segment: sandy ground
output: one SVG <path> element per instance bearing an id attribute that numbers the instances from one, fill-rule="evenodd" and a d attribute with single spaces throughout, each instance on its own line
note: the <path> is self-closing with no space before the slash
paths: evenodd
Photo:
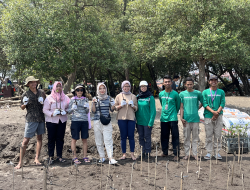
<path id="1" fill-rule="evenodd" d="M 98 155 L 95 144 L 93 128 L 89 132 L 90 137 L 88 140 L 88 155 L 91 159 L 91 163 L 84 163 L 78 166 L 78 171 L 76 175 L 76 166 L 71 166 L 70 143 L 71 138 L 70 133 L 70 120 L 67 124 L 63 156 L 68 162 L 62 163 L 55 163 L 49 167 L 48 172 L 47 189 L 100 189 L 100 181 L 102 181 L 102 189 L 130 189 L 132 167 L 133 163 L 134 165 L 131 189 L 154 189 L 154 184 L 156 184 L 156 189 L 162 189 L 166 184 L 166 164 L 169 160 L 167 178 L 168 189 L 180 189 L 180 176 L 182 171 L 184 174 L 183 189 L 227 189 L 227 178 L 228 168 L 232 167 L 233 155 L 228 154 L 227 158 L 229 162 L 226 164 L 226 155 L 224 151 L 220 152 L 224 158 L 216 164 L 215 158 L 211 162 L 211 180 L 209 185 L 209 174 L 210 162 L 203 159 L 201 161 L 201 168 L 200 179 L 197 179 L 198 166 L 196 161 L 191 159 L 189 166 L 189 171 L 187 174 L 187 161 L 181 159 L 178 166 L 176 162 L 171 161 L 172 157 L 172 146 L 170 144 L 169 157 L 163 158 L 158 156 L 158 163 L 155 166 L 156 149 L 158 145 L 158 155 L 162 153 L 160 149 L 160 113 L 161 107 L 158 99 L 156 100 L 157 112 L 155 123 L 152 133 L 152 154 L 148 164 L 148 160 L 143 160 L 142 165 L 142 176 L 141 173 L 141 161 L 137 160 L 136 162 L 132 161 L 129 154 L 126 160 L 121 161 L 115 166 L 110 166 L 107 161 L 102 165 L 96 162 Z M 23 138 L 25 118 L 26 112 L 17 107 L 12 107 L 2 106 L 0 112 L 0 189 L 13 189 L 13 167 L 7 163 L 11 162 L 17 164 L 19 157 L 19 147 Z M 44 181 L 43 176 L 43 166 L 36 166 L 32 163 L 35 155 L 36 138 L 32 138 L 26 152 L 23 171 L 24 177 L 22 180 L 21 175 L 22 170 L 14 170 L 14 189 L 43 189 L 43 185 Z M 244 154 L 241 169 L 239 164 L 235 162 L 233 185 L 231 185 L 231 174 L 230 177 L 229 189 L 242 189 L 242 181 L 241 177 L 244 173 L 244 183 L 245 189 L 250 188 L 250 170 L 249 161 L 250 159 L 248 154 Z M 226 106 L 240 109 L 241 111 L 250 112 L 250 98 L 246 97 L 226 97 Z M 114 147 L 114 156 L 117 160 L 121 155 L 119 128 L 115 119 L 117 113 L 113 113 L 112 116 Z M 205 132 L 203 124 L 200 124 L 200 137 L 199 152 L 203 151 L 203 156 L 205 153 L 204 145 L 205 141 Z M 43 147 L 41 153 L 40 160 L 43 161 L 47 158 L 47 135 L 43 135 Z M 183 147 L 183 140 L 182 125 L 179 121 L 181 156 L 184 156 Z M 135 132 L 136 145 L 135 154 L 138 155 L 140 151 L 137 132 Z M 78 157 L 82 159 L 81 150 L 81 143 L 77 142 Z M 129 145 L 127 142 L 127 152 L 129 152 Z M 157 170 L 155 179 L 155 167 Z M 101 176 L 101 169 L 103 173 Z"/>

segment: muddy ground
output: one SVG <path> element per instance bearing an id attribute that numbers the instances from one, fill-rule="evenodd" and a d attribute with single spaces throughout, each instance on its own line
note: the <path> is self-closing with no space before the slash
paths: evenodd
<path id="1" fill-rule="evenodd" d="M 156 101 L 157 109 L 157 113 L 154 127 L 152 133 L 152 154 L 148 164 L 148 160 L 143 160 L 141 173 L 141 160 L 133 162 L 128 152 L 126 160 L 121 161 L 115 166 L 110 166 L 107 161 L 102 165 L 96 163 L 98 155 L 94 139 L 94 132 L 92 128 L 89 132 L 90 137 L 88 140 L 88 155 L 92 163 L 83 163 L 77 167 L 79 171 L 76 175 L 76 167 L 71 165 L 71 154 L 69 150 L 71 141 L 70 130 L 70 122 L 68 120 L 63 153 L 63 157 L 67 160 L 65 163 L 55 163 L 49 167 L 48 172 L 47 189 L 61 190 L 62 189 L 101 189 L 100 184 L 102 180 L 102 189 L 130 189 L 132 166 L 134 164 L 131 189 L 164 189 L 167 180 L 167 189 L 180 189 L 180 176 L 182 171 L 184 176 L 183 185 L 183 189 L 227 189 L 228 167 L 232 168 L 233 154 L 227 154 L 228 164 L 226 162 L 226 155 L 224 151 L 219 152 L 224 158 L 216 164 L 216 159 L 212 159 L 211 180 L 209 184 L 209 174 L 210 162 L 203 159 L 201 161 L 200 179 L 197 179 L 198 166 L 196 160 L 190 159 L 189 172 L 187 174 L 187 165 L 188 161 L 181 159 L 178 166 L 176 162 L 170 161 L 173 157 L 172 152 L 172 147 L 170 144 L 169 157 L 163 158 L 158 156 L 158 163 L 155 165 L 156 145 L 160 146 L 160 111 L 161 109 L 158 98 Z M 16 166 L 19 158 L 19 147 L 23 138 L 25 118 L 26 113 L 16 106 L 2 106 L 0 110 L 0 189 L 13 189 L 13 167 L 7 163 L 13 162 Z M 34 166 L 33 161 L 35 154 L 36 139 L 34 138 L 30 141 L 24 160 L 25 165 L 23 169 L 24 179 L 21 178 L 21 170 L 14 170 L 14 189 L 43 189 L 44 182 L 43 175 L 44 166 Z M 241 169 L 236 156 L 233 182 L 231 186 L 231 179 L 232 175 L 230 175 L 229 189 L 235 190 L 242 189 L 242 173 L 244 176 L 244 183 L 245 189 L 250 189 L 250 161 L 249 154 L 244 154 Z M 250 98 L 246 97 L 226 97 L 226 106 L 239 109 L 250 114 Z M 120 138 L 119 128 L 115 119 L 116 113 L 112 113 L 114 148 L 114 156 L 117 160 L 121 157 Z M 203 151 L 203 155 L 205 155 L 204 142 L 205 144 L 205 132 L 203 124 L 200 124 L 200 137 L 199 152 Z M 41 153 L 40 160 L 43 161 L 47 158 L 47 136 L 43 135 L 43 147 Z M 182 124 L 179 122 L 181 157 L 184 157 L 183 146 L 183 141 Z M 140 150 L 137 131 L 135 133 L 136 145 L 135 154 L 139 155 Z M 78 158 L 82 158 L 81 151 L 81 143 L 77 141 Z M 166 165 L 169 159 L 167 178 L 166 181 Z M 159 147 L 158 148 L 158 155 L 162 153 Z M 156 166 L 156 179 L 155 176 L 155 166 Z M 129 153 L 129 147 L 127 143 L 127 148 Z M 101 177 L 101 168 L 103 174 Z M 156 188 L 153 187 L 156 183 Z"/>

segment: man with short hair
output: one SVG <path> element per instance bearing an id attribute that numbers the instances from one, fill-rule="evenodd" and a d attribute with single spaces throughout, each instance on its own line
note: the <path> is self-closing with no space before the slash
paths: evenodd
<path id="1" fill-rule="evenodd" d="M 175 156 L 172 160 L 176 161 L 180 158 L 177 157 L 177 146 L 178 148 L 178 156 L 179 154 L 179 138 L 178 123 L 178 119 L 177 115 L 180 108 L 180 99 L 178 93 L 171 88 L 172 82 L 172 80 L 170 76 L 166 75 L 163 79 L 163 85 L 165 86 L 165 90 L 160 92 L 159 97 L 160 102 L 162 106 L 161 119 L 160 117 L 161 125 L 161 142 L 163 154 L 161 155 L 165 158 L 168 154 L 168 148 L 170 131 L 171 129 L 172 137 L 173 152 Z"/>
<path id="2" fill-rule="evenodd" d="M 29 76 L 26 80 L 25 86 L 29 86 L 29 90 L 25 92 L 22 96 L 21 104 L 21 108 L 22 110 L 26 109 L 27 110 L 25 127 L 24 137 L 20 151 L 20 159 L 18 165 L 14 168 L 18 169 L 22 167 L 22 161 L 23 157 L 25 154 L 26 148 L 28 144 L 30 139 L 37 134 L 37 141 L 36 156 L 34 162 L 37 165 L 41 165 L 40 161 L 39 160 L 39 155 L 41 150 L 42 144 L 42 136 L 45 132 L 45 119 L 43 111 L 43 103 L 46 97 L 45 93 L 41 90 L 36 88 L 39 81 L 39 79 L 35 79 L 33 76 Z"/>
<path id="3" fill-rule="evenodd" d="M 197 147 L 199 139 L 199 126 L 200 118 L 198 112 L 198 111 L 202 106 L 202 95 L 200 91 L 196 90 L 193 89 L 194 83 L 193 79 L 191 77 L 187 77 L 185 81 L 185 86 L 187 90 L 180 93 L 179 95 L 181 100 L 180 113 L 180 117 L 183 124 L 184 145 L 184 147 L 185 155 L 183 159 L 186 160 L 188 159 L 190 146 L 191 133 L 192 131 L 192 154 L 195 159 L 198 159 L 197 154 Z M 200 106 L 199 102 L 201 102 Z"/>
<path id="4" fill-rule="evenodd" d="M 223 118 L 222 120 L 223 113 L 222 109 L 224 108 L 225 104 L 225 93 L 222 89 L 218 89 L 218 77 L 216 76 L 210 76 L 209 80 L 210 88 L 203 91 L 202 95 L 203 97 L 203 107 L 205 108 L 204 113 L 204 119 L 206 135 L 206 147 L 207 153 L 205 157 L 203 158 L 208 159 L 210 159 L 214 150 L 214 157 L 218 159 L 222 159 L 221 154 L 220 156 L 219 152 L 221 148 L 221 134 L 223 126 Z M 218 143 L 218 152 L 216 152 L 217 146 L 217 141 Z"/>
<path id="5" fill-rule="evenodd" d="M 175 75 L 172 82 L 171 88 L 176 91 L 177 91 L 175 82 L 177 82 L 179 80 L 179 76 L 177 75 Z"/>

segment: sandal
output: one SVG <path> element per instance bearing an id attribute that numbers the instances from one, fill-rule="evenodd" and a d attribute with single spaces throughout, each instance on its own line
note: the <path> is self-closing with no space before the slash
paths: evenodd
<path id="1" fill-rule="evenodd" d="M 57 158 L 58 161 L 63 163 L 63 162 L 67 161 L 66 160 L 60 157 Z"/>
<path id="2" fill-rule="evenodd" d="M 126 158 L 126 156 L 123 156 L 119 159 L 121 160 L 125 160 Z"/>
<path id="3" fill-rule="evenodd" d="M 179 161 L 179 157 L 175 156 L 174 157 L 172 160 L 173 161 Z"/>
<path id="4" fill-rule="evenodd" d="M 75 164 L 80 164 L 82 163 L 78 160 L 77 156 L 76 158 L 72 159 L 73 160 Z"/>
<path id="5" fill-rule="evenodd" d="M 183 160 L 188 160 L 188 156 L 184 156 L 186 157 L 183 157 Z"/>
<path id="6" fill-rule="evenodd" d="M 83 160 L 85 163 L 89 163 L 90 162 L 88 157 L 84 157 L 86 158 L 83 158 Z"/>

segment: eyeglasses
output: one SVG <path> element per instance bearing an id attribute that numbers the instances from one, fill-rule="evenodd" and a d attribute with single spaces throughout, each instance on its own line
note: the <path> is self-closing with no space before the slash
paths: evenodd
<path id="1" fill-rule="evenodd" d="M 146 88 L 148 86 L 141 86 L 141 88 Z"/>
<path id="2" fill-rule="evenodd" d="M 83 89 L 76 89 L 76 92 L 83 92 Z"/>
<path id="3" fill-rule="evenodd" d="M 129 88 L 131 86 L 125 86 L 123 87 Z"/>

